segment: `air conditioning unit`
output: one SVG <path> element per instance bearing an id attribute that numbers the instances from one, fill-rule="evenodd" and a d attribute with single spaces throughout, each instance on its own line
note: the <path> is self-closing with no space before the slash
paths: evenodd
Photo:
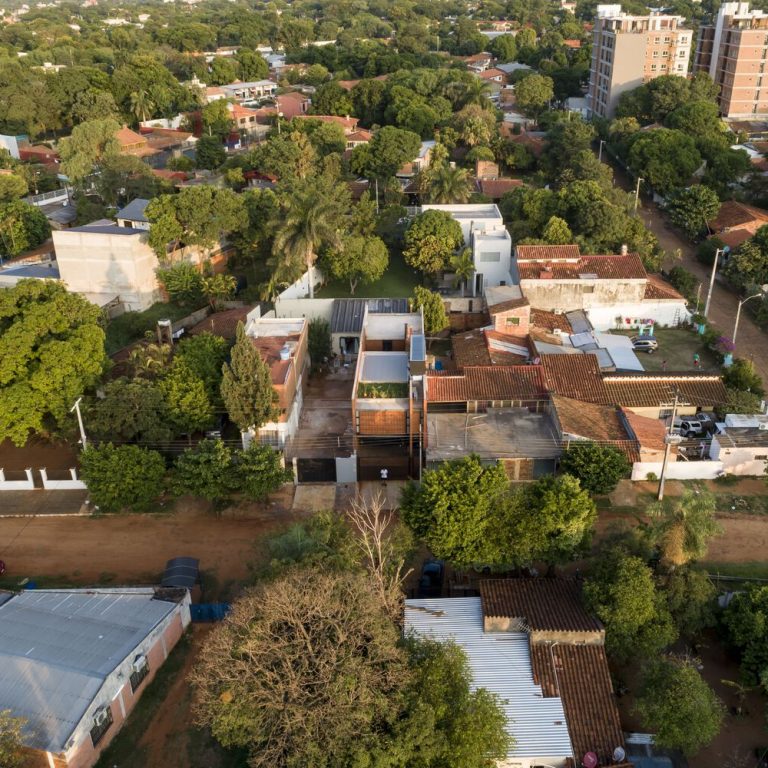
<path id="1" fill-rule="evenodd" d="M 143 670 L 147 663 L 146 655 L 137 655 L 132 664 L 132 673 L 139 673 Z"/>
<path id="2" fill-rule="evenodd" d="M 553 313 L 557 315 L 562 315 L 564 310 L 557 308 L 553 310 Z"/>
<path id="3" fill-rule="evenodd" d="M 102 707 L 95 713 L 94 718 L 94 722 L 96 726 L 100 726 L 106 723 L 108 719 L 108 711 L 106 707 Z"/>
<path id="4" fill-rule="evenodd" d="M 552 331 L 553 335 L 558 336 L 562 335 L 563 333 L 563 331 L 559 328 L 553 328 Z"/>
<path id="5" fill-rule="evenodd" d="M 764 422 L 760 422 L 758 426 L 758 429 L 764 431 L 768 431 L 768 423 Z"/>

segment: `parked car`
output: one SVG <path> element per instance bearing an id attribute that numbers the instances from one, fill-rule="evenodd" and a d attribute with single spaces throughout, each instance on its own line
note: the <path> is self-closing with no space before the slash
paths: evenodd
<path id="1" fill-rule="evenodd" d="M 645 352 L 648 354 L 654 353 L 659 347 L 658 341 L 655 337 L 647 336 L 634 336 L 631 340 L 634 351 L 641 352 Z"/>
<path id="2" fill-rule="evenodd" d="M 417 593 L 417 597 L 421 599 L 441 596 L 442 592 L 444 573 L 444 564 L 442 560 L 430 559 L 423 564 Z"/>
<path id="3" fill-rule="evenodd" d="M 679 432 L 682 437 L 707 437 L 715 430 L 715 422 L 709 414 L 699 413 L 693 417 L 681 420 L 679 427 Z"/>

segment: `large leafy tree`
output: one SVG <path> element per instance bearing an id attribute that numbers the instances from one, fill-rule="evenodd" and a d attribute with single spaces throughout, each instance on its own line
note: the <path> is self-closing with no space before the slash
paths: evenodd
<path id="1" fill-rule="evenodd" d="M 421 139 L 417 133 L 392 126 L 384 126 L 377 131 L 369 143 L 358 147 L 353 150 L 350 165 L 353 172 L 370 179 L 386 180 L 392 177 L 404 164 L 416 159 L 421 145 Z"/>
<path id="2" fill-rule="evenodd" d="M 283 483 L 290 482 L 293 478 L 292 472 L 284 467 L 281 455 L 269 446 L 260 444 L 254 441 L 246 450 L 236 452 L 234 462 L 239 484 L 247 497 L 253 500 L 262 501 L 270 494 L 279 488 Z"/>
<path id="3" fill-rule="evenodd" d="M 169 422 L 177 434 L 190 434 L 204 430 L 212 426 L 214 413 L 212 404 L 209 398 L 205 382 L 194 374 L 182 358 L 177 358 L 157 384 L 165 400 Z"/>
<path id="4" fill-rule="evenodd" d="M 51 228 L 45 216 L 40 209 L 21 200 L 16 200 L 0 204 L 0 247 L 6 256 L 13 257 L 41 244 L 50 236 Z"/>
<path id="5" fill-rule="evenodd" d="M 720 202 L 716 192 L 704 185 L 698 185 L 676 191 L 669 198 L 667 207 L 671 221 L 684 230 L 689 237 L 695 237 L 707 230 L 707 222 L 716 218 L 720 208 Z"/>
<path id="6" fill-rule="evenodd" d="M 669 575 L 664 585 L 664 590 L 670 612 L 682 636 L 688 639 L 695 638 L 704 628 L 714 625 L 717 591 L 705 570 L 688 566 L 674 569 Z"/>
<path id="7" fill-rule="evenodd" d="M 276 405 L 277 395 L 272 385 L 270 370 L 245 332 L 243 324 L 238 323 L 236 340 L 232 349 L 230 362 L 224 364 L 221 386 L 221 394 L 231 419 L 242 431 L 259 427 L 265 423 L 276 418 L 279 413 Z"/>
<path id="8" fill-rule="evenodd" d="M 350 293 L 354 294 L 359 282 L 371 283 L 381 279 L 389 263 L 389 253 L 385 243 L 379 237 L 354 235 L 344 239 L 338 248 L 330 249 L 324 257 L 324 262 L 328 265 L 330 272 L 335 278 L 349 281 Z"/>
<path id="9" fill-rule="evenodd" d="M 227 357 L 229 349 L 227 342 L 224 338 L 208 332 L 204 332 L 194 336 L 182 339 L 176 347 L 174 359 L 183 361 L 187 369 L 204 383 L 210 401 L 214 404 L 221 400 L 220 387 L 222 376 L 222 367 Z"/>
<path id="10" fill-rule="evenodd" d="M 22 731 L 26 720 L 14 716 L 11 710 L 0 710 L 0 763 L 6 768 L 24 768 L 28 762 L 23 745 Z"/>
<path id="11" fill-rule="evenodd" d="M 498 531 L 502 538 L 502 561 L 507 564 L 523 565 L 538 561 L 554 564 L 566 562 L 584 551 L 589 542 L 597 515 L 596 508 L 588 492 L 582 489 L 577 479 L 567 474 L 556 477 L 548 476 L 526 486 L 518 492 L 509 494 L 496 512 L 499 519 Z"/>
<path id="12" fill-rule="evenodd" d="M 533 118 L 537 118 L 544 110 L 554 97 L 554 83 L 551 77 L 537 74 L 530 74 L 515 85 L 515 95 L 516 103 L 523 113 Z"/>
<path id="13" fill-rule="evenodd" d="M 663 595 L 657 591 L 652 572 L 641 559 L 619 550 L 612 550 L 604 555 L 596 564 L 584 586 L 584 595 L 587 605 L 602 621 L 606 630 L 606 646 L 609 653 L 620 660 L 627 660 L 633 656 L 650 657 L 667 647 L 676 639 L 677 633 Z"/>
<path id="14" fill-rule="evenodd" d="M 155 444 L 169 441 L 175 436 L 170 424 L 166 400 L 154 382 L 145 379 L 137 378 L 132 381 L 127 379 L 117 379 L 106 384 L 103 388 L 103 397 L 95 399 L 87 408 L 85 417 L 89 432 L 93 437 L 103 440 L 116 440 Z"/>
<path id="15" fill-rule="evenodd" d="M 327 767 L 348 763 L 349 755 L 375 746 L 374 735 L 377 723 L 392 717 L 397 706 L 397 693 L 407 679 L 404 652 L 397 648 L 397 629 L 386 619 L 364 579 L 353 573 L 333 573 L 304 569 L 291 571 L 284 577 L 255 587 L 234 603 L 231 617 L 214 632 L 204 646 L 191 678 L 198 692 L 197 722 L 208 727 L 224 746 L 248 747 L 252 768 L 284 768 L 304 764 Z"/>
<path id="16" fill-rule="evenodd" d="M 211 501 L 220 501 L 229 497 L 231 493 L 238 489 L 239 483 L 233 463 L 231 449 L 220 440 L 206 439 L 181 454 L 175 462 L 173 472 L 173 489 L 179 495 L 189 494 Z"/>
<path id="17" fill-rule="evenodd" d="M 278 225 L 273 244 L 273 252 L 277 260 L 289 270 L 306 269 L 309 280 L 310 299 L 314 297 L 313 267 L 321 246 L 338 246 L 341 241 L 341 228 L 351 206 L 349 191 L 345 185 L 337 185 L 322 175 L 311 184 L 297 184 L 289 187 L 281 200 Z"/>
<path id="18" fill-rule="evenodd" d="M 62 170 L 73 183 L 79 183 L 96 170 L 102 161 L 106 158 L 118 154 L 120 148 L 116 135 L 120 128 L 118 122 L 111 118 L 104 118 L 82 123 L 74 128 L 71 135 L 61 140 L 59 147 L 62 163 Z"/>
<path id="19" fill-rule="evenodd" d="M 407 264 L 428 274 L 434 274 L 442 270 L 453 252 L 464 243 L 461 227 L 447 212 L 439 210 L 427 210 L 415 217 L 406 231 L 404 241 L 405 247 L 403 255 Z"/>
<path id="20" fill-rule="evenodd" d="M 401 509 L 404 521 L 427 545 L 436 556 L 447 560 L 459 567 L 465 567 L 480 562 L 496 562 L 498 544 L 492 524 L 492 511 L 499 498 L 508 491 L 508 480 L 501 465 L 484 466 L 477 457 L 471 456 L 464 459 L 445 462 L 439 468 L 425 472 L 420 486 L 412 483 L 406 486 L 401 499 Z"/>
<path id="21" fill-rule="evenodd" d="M 560 462 L 561 470 L 577 478 L 584 489 L 597 494 L 606 494 L 613 490 L 621 478 L 626 476 L 631 466 L 625 453 L 611 446 L 604 446 L 594 443 L 586 443 L 582 445 L 572 444 L 563 454 Z"/>
<path id="22" fill-rule="evenodd" d="M 678 187 L 686 185 L 691 176 L 701 164 L 702 158 L 693 139 L 684 132 L 662 128 L 635 134 L 630 147 L 627 159 L 628 166 L 635 175 L 643 178 L 653 189 L 661 194 L 665 194 Z"/>
<path id="23" fill-rule="evenodd" d="M 21 176 L 14 173 L 0 175 L 0 204 L 4 204 L 22 197 L 28 193 L 28 187 L 26 181 Z"/>
<path id="24" fill-rule="evenodd" d="M 153 450 L 148 450 L 135 445 L 114 446 L 111 442 L 94 447 L 90 446 L 82 452 L 80 459 L 82 477 L 88 488 L 92 502 L 104 512 L 114 512 L 129 508 L 135 511 L 144 511 L 161 492 L 166 471 L 165 462 L 161 454 Z"/>
<path id="25" fill-rule="evenodd" d="M 226 152 L 221 139 L 216 135 L 202 135 L 196 144 L 195 151 L 196 155 L 195 159 L 197 168 L 211 170 L 215 170 L 221 167 L 226 159 Z"/>
<path id="26" fill-rule="evenodd" d="M 693 756 L 710 743 L 719 733 L 725 712 L 723 704 L 703 679 L 691 660 L 677 660 L 673 658 L 664 658 L 653 661 L 646 670 L 640 693 L 636 702 L 636 710 L 645 728 L 654 734 L 654 741 L 659 747 L 680 750 L 688 757 Z"/>
<path id="27" fill-rule="evenodd" d="M 741 670 L 751 683 L 761 683 L 768 692 L 768 617 L 768 585 L 749 585 L 744 591 L 735 594 L 724 613 L 723 621 L 730 644 L 741 653 Z"/>
<path id="28" fill-rule="evenodd" d="M 440 294 L 422 286 L 415 286 L 413 296 L 410 301 L 412 310 L 422 310 L 424 321 L 424 330 L 430 337 L 438 334 L 449 326 L 449 319 L 445 307 L 445 302 Z"/>
<path id="29" fill-rule="evenodd" d="M 69 411 L 76 398 L 99 380 L 106 361 L 104 346 L 105 336 L 101 326 L 99 309 L 78 295 L 69 293 L 62 284 L 48 281 L 22 280 L 16 286 L 0 291 L 0 439 L 11 439 L 16 445 L 24 445 L 31 432 L 42 433 L 55 426 L 63 426 L 69 417 Z"/>

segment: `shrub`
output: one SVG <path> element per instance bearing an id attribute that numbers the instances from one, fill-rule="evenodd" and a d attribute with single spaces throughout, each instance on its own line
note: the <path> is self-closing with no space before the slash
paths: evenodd
<path id="1" fill-rule="evenodd" d="M 111 442 L 97 447 L 88 447 L 81 455 L 81 475 L 88 488 L 92 502 L 103 511 L 112 512 L 127 508 L 139 511 L 147 509 L 149 505 L 161 492 L 166 469 L 164 460 L 160 453 L 133 445 L 114 446 Z"/>
<path id="2" fill-rule="evenodd" d="M 686 297 L 690 296 L 694 291 L 698 283 L 698 278 L 692 273 L 680 266 L 674 266 L 669 273 L 669 280 L 673 287 Z"/>
<path id="3" fill-rule="evenodd" d="M 561 471 L 572 475 L 579 479 L 583 488 L 595 494 L 606 494 L 613 490 L 621 478 L 627 475 L 631 466 L 625 454 L 616 448 L 608 446 L 602 446 L 595 443 L 585 443 L 583 444 L 573 444 L 563 453 L 560 464 Z"/>

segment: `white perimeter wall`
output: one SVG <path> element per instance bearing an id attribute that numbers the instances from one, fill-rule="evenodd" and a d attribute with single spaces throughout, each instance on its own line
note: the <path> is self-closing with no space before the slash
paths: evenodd
<path id="1" fill-rule="evenodd" d="M 724 470 L 723 462 L 710 460 L 702 461 L 676 461 L 667 463 L 666 479 L 686 480 L 695 479 L 714 479 L 722 474 Z M 654 473 L 658 478 L 661 474 L 663 462 L 637 462 L 633 464 L 631 479 L 635 481 L 644 481 L 649 473 Z"/>

